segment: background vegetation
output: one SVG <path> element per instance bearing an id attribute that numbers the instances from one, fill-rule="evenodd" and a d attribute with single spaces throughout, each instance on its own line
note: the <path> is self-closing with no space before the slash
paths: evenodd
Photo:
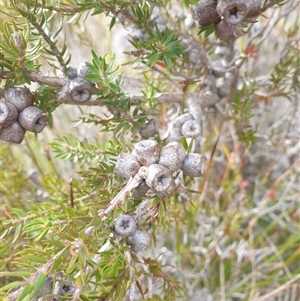
<path id="1" fill-rule="evenodd" d="M 46 286 L 48 279 L 70 281 L 71 291 L 59 299 L 51 292 L 38 300 L 129 300 L 128 291 L 136 284 L 135 300 L 297 301 L 300 297 L 299 176 L 300 127 L 299 122 L 299 4 L 297 0 L 283 1 L 263 0 L 264 11 L 255 21 L 243 22 L 245 34 L 233 42 L 224 43 L 217 40 L 211 27 L 200 33 L 191 19 L 189 5 L 195 1 L 178 0 L 144 1 L 129 0 L 16 1 L 1 0 L 1 37 L 0 70 L 2 86 L 14 85 L 27 86 L 35 93 L 35 104 L 48 113 L 49 126 L 38 136 L 28 132 L 22 145 L 0 144 L 1 186 L 0 300 L 37 300 L 36 293 Z M 133 212 L 145 198 L 134 200 L 131 196 L 103 221 L 97 211 L 103 209 L 125 184 L 124 180 L 113 175 L 117 155 L 122 151 L 131 151 L 133 143 L 142 140 L 139 130 L 155 117 L 159 131 L 154 137 L 163 147 L 167 142 L 167 134 L 173 119 L 182 112 L 192 112 L 202 126 L 201 153 L 208 159 L 204 177 L 197 179 L 183 177 L 176 192 L 163 200 L 152 196 L 148 197 L 145 205 L 151 213 L 142 223 L 151 232 L 151 245 L 141 254 L 132 254 L 124 241 L 113 236 L 111 230 L 114 218 L 122 212 Z M 85 60 L 95 69 L 88 79 L 96 86 L 92 101 L 79 106 L 66 95 L 61 95 L 61 86 L 55 80 L 63 81 L 68 67 L 76 67 Z M 213 103 L 205 103 L 205 91 L 212 70 L 218 71 L 220 61 L 228 74 L 237 76 L 227 94 Z M 15 48 L 10 37 L 14 31 L 22 33 L 24 50 Z M 186 149 L 194 142 L 182 139 Z"/>

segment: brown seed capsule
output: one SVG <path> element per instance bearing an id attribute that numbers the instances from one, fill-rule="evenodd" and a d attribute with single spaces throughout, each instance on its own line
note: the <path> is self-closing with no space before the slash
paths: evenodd
<path id="1" fill-rule="evenodd" d="M 225 22 L 229 24 L 234 25 L 241 23 L 246 17 L 248 11 L 246 3 L 248 1 L 242 0 L 219 0 L 218 3 L 217 7 L 217 11 L 219 15 L 224 21 Z"/>
<path id="2" fill-rule="evenodd" d="M 7 101 L 0 101 L 0 125 L 2 126 L 6 126 L 10 125 L 16 121 L 18 116 L 18 111 L 16 107 L 11 103 Z"/>
<path id="3" fill-rule="evenodd" d="M 20 32 L 16 31 L 18 32 L 14 32 L 11 36 L 12 36 L 12 40 L 14 45 L 20 52 L 24 50 L 24 47 L 22 37 L 20 33 Z"/>
<path id="4" fill-rule="evenodd" d="M 141 198 L 143 196 L 148 192 L 149 188 L 146 183 L 144 179 L 134 190 L 132 196 L 135 199 Z"/>
<path id="5" fill-rule="evenodd" d="M 138 160 L 142 165 L 147 166 L 158 162 L 159 161 L 159 157 L 160 151 L 157 141 L 153 140 L 144 140 L 134 144 L 134 148 L 132 152 L 132 153 Z"/>
<path id="6" fill-rule="evenodd" d="M 19 112 L 23 110 L 26 107 L 32 105 L 33 101 L 33 96 L 28 88 L 20 87 L 8 87 L 5 91 L 5 99 L 9 102 L 15 105 L 15 106 Z"/>
<path id="7" fill-rule="evenodd" d="M 114 230 L 117 235 L 122 236 L 129 236 L 133 234 L 136 231 L 137 227 L 137 223 L 135 219 L 132 215 L 128 214 L 122 214 L 118 216 L 117 216 L 114 221 Z"/>
<path id="8" fill-rule="evenodd" d="M 73 79 L 72 79 L 69 84 L 69 92 L 70 96 L 74 101 L 79 102 L 84 102 L 90 99 L 91 97 L 91 86 L 89 82 L 85 79 L 81 77 L 77 77 Z"/>
<path id="9" fill-rule="evenodd" d="M 44 129 L 48 122 L 47 117 L 43 112 L 42 110 L 35 106 L 29 106 L 24 109 L 20 112 L 18 117 L 18 121 L 23 128 L 27 130 L 35 133 L 39 133 Z"/>
<path id="10" fill-rule="evenodd" d="M 221 19 L 217 12 L 216 8 L 218 3 L 217 1 L 213 0 L 200 0 L 202 1 L 198 1 L 198 6 L 191 5 L 191 14 L 193 19 L 195 23 L 198 28 L 204 28 L 216 23 L 220 21 Z"/>
<path id="11" fill-rule="evenodd" d="M 187 154 L 184 160 L 181 168 L 184 173 L 185 174 L 192 177 L 199 177 L 203 175 L 206 167 L 205 162 L 205 158 L 201 155 L 197 153 L 189 153 L 191 154 Z"/>
<path id="12" fill-rule="evenodd" d="M 139 170 L 141 166 L 137 159 L 133 154 L 121 152 L 118 156 L 114 172 L 117 176 L 123 177 L 127 179 L 127 180 L 131 178 L 129 177 L 134 177 L 135 175 Z"/>
<path id="13" fill-rule="evenodd" d="M 159 164 L 153 164 L 149 166 L 148 175 L 145 180 L 148 186 L 158 197 L 162 198 L 168 196 L 175 190 L 176 186 L 170 170 L 164 166 Z"/>
<path id="14" fill-rule="evenodd" d="M 186 122 L 185 122 L 182 127 L 182 132 L 183 136 L 187 138 L 196 137 L 200 135 L 201 133 L 201 127 L 199 123 L 195 120 L 190 120 Z"/>
<path id="15" fill-rule="evenodd" d="M 248 10 L 247 17 L 249 18 L 256 17 L 260 14 L 261 10 L 261 6 L 262 2 L 261 0 L 247 0 L 246 2 Z"/>
<path id="16" fill-rule="evenodd" d="M 150 236 L 147 231 L 146 231 L 142 229 L 137 229 L 132 235 L 127 237 L 126 240 L 127 245 L 131 246 L 132 251 L 137 252 L 141 251 L 145 249 L 146 249 L 150 242 Z"/>
<path id="17" fill-rule="evenodd" d="M 171 142 L 161 149 L 161 151 L 159 160 L 159 164 L 164 166 L 168 168 L 169 170 L 173 172 L 181 168 L 181 166 L 186 154 L 186 152 L 184 148 L 180 143 L 176 142 Z"/>
<path id="18" fill-rule="evenodd" d="M 224 41 L 234 40 L 241 36 L 243 33 L 242 29 L 242 25 L 241 23 L 234 25 L 230 25 L 222 20 L 217 24 L 215 26 L 215 30 L 216 34 L 220 40 L 226 40 Z"/>
<path id="19" fill-rule="evenodd" d="M 139 132 L 141 136 L 145 139 L 147 139 L 154 136 L 158 131 L 157 123 L 155 119 L 154 118 L 149 120 L 145 127 L 142 127 Z"/>
<path id="20" fill-rule="evenodd" d="M 22 141 L 24 137 L 26 130 L 23 128 L 21 126 L 16 120 L 14 123 L 8 126 L 0 128 L 0 140 L 1 140 L 12 143 L 20 144 Z"/>

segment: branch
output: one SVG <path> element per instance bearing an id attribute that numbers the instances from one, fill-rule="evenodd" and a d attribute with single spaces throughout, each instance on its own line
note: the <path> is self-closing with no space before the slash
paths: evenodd
<path id="1" fill-rule="evenodd" d="M 26 19 L 30 22 L 43 38 L 49 46 L 51 50 L 56 57 L 58 61 L 64 70 L 66 69 L 66 65 L 63 58 L 62 54 L 58 49 L 56 45 L 46 33 L 41 26 L 37 23 L 36 18 L 29 10 L 22 5 L 18 5 L 18 9 L 26 13 Z"/>

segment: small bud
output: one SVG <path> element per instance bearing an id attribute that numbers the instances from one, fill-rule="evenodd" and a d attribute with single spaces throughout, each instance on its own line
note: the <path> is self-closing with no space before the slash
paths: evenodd
<path id="1" fill-rule="evenodd" d="M 141 166 L 137 159 L 133 154 L 121 152 L 118 156 L 114 172 L 117 176 L 123 177 L 127 179 L 127 181 L 130 177 L 134 177 L 134 176 L 139 170 Z"/>
<path id="2" fill-rule="evenodd" d="M 12 143 L 20 144 L 24 138 L 24 137 L 26 130 L 23 128 L 21 126 L 16 120 L 14 123 L 8 126 L 0 128 L 0 140 L 1 140 Z"/>
<path id="3" fill-rule="evenodd" d="M 70 96 L 74 101 L 79 102 L 83 102 L 88 101 L 91 97 L 91 86 L 89 82 L 85 79 L 81 77 L 77 77 L 73 79 L 72 79 L 69 84 L 69 92 Z"/>
<path id="4" fill-rule="evenodd" d="M 158 129 L 157 124 L 155 119 L 154 118 L 149 120 L 145 127 L 142 127 L 139 132 L 141 136 L 145 139 L 147 139 L 154 136 L 156 133 L 157 135 Z"/>
<path id="5" fill-rule="evenodd" d="M 250 18 L 256 17 L 260 14 L 261 10 L 261 6 L 262 2 L 261 0 L 250 0 L 246 1 L 246 2 L 248 10 L 247 17 Z"/>
<path id="6" fill-rule="evenodd" d="M 127 245 L 131 246 L 132 251 L 137 252 L 141 251 L 145 249 L 146 249 L 150 242 L 150 236 L 147 231 L 146 231 L 142 229 L 137 229 L 133 234 L 133 235 L 127 237 L 126 240 Z"/>
<path id="7" fill-rule="evenodd" d="M 86 62 L 83 62 L 79 65 L 78 70 L 78 76 L 82 77 L 86 77 L 84 76 L 90 73 L 92 73 L 91 69 L 88 67 Z"/>
<path id="8" fill-rule="evenodd" d="M 142 165 L 147 166 L 158 162 L 159 161 L 159 157 L 160 151 L 157 141 L 153 140 L 144 140 L 134 144 L 134 148 L 132 152 L 132 153 L 138 160 Z"/>
<path id="9" fill-rule="evenodd" d="M 246 18 L 248 10 L 246 4 L 244 3 L 248 1 L 240 0 L 219 0 L 218 3 L 217 7 L 217 11 L 222 20 L 228 24 L 235 25 L 240 23 Z"/>
<path id="10" fill-rule="evenodd" d="M 193 19 L 195 23 L 198 28 L 204 28 L 216 23 L 220 21 L 221 19 L 217 12 L 216 8 L 218 3 L 217 1 L 213 0 L 202 0 L 200 1 L 199 2 L 199 6 L 196 6 L 192 5 L 191 8 L 191 14 Z"/>
<path id="11" fill-rule="evenodd" d="M 184 148 L 180 143 L 176 142 L 171 142 L 161 149 L 159 164 L 164 166 L 168 168 L 169 170 L 173 172 L 181 168 L 182 163 L 186 155 L 186 152 Z"/>
<path id="12" fill-rule="evenodd" d="M 170 170 L 164 166 L 159 164 L 153 164 L 149 166 L 148 176 L 145 179 L 148 186 L 158 197 L 162 198 L 168 196 L 175 190 L 176 186 Z"/>
<path id="13" fill-rule="evenodd" d="M 234 40 L 241 36 L 243 33 L 242 28 L 242 24 L 240 23 L 235 25 L 231 25 L 221 20 L 220 22 L 215 25 L 215 30 L 216 34 L 220 40 L 226 40 L 224 41 Z"/>
<path id="14" fill-rule="evenodd" d="M 19 112 L 23 110 L 24 108 L 33 104 L 33 96 L 28 88 L 20 87 L 8 87 L 5 91 L 5 99 L 9 102 L 15 105 L 15 106 Z"/>
<path id="15" fill-rule="evenodd" d="M 115 218 L 114 223 L 114 230 L 117 235 L 122 236 L 129 236 L 133 234 L 136 230 L 137 228 L 137 224 L 135 219 L 132 215 L 128 214 L 122 214 Z"/>
<path id="16" fill-rule="evenodd" d="M 185 122 L 182 127 L 182 132 L 183 136 L 187 138 L 196 137 L 200 135 L 201 133 L 201 127 L 199 123 L 195 120 L 190 120 L 186 122 Z"/>
<path id="17" fill-rule="evenodd" d="M 205 158 L 201 155 L 197 153 L 189 153 L 191 154 L 187 154 L 184 160 L 181 168 L 183 172 L 187 175 L 191 177 L 199 177 L 203 175 L 206 167 L 205 160 Z"/>
<path id="18" fill-rule="evenodd" d="M 141 198 L 143 196 L 148 192 L 149 188 L 146 183 L 144 179 L 134 190 L 132 196 L 135 199 Z"/>
<path id="19" fill-rule="evenodd" d="M 11 103 L 7 101 L 0 101 L 0 125 L 2 126 L 6 126 L 10 125 L 16 121 L 18 116 L 18 111 L 16 107 Z"/>
<path id="20" fill-rule="evenodd" d="M 35 106 L 31 106 L 24 108 L 19 114 L 18 121 L 23 128 L 29 131 L 36 133 L 40 133 L 44 129 L 48 122 L 47 117 L 43 112 L 42 110 Z"/>

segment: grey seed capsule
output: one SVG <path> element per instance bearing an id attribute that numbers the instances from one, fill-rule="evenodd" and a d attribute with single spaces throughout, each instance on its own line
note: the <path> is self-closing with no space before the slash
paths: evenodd
<path id="1" fill-rule="evenodd" d="M 134 148 L 132 152 L 132 153 L 138 160 L 142 165 L 147 166 L 158 162 L 159 161 L 159 157 L 160 151 L 157 141 L 153 140 L 143 140 L 139 142 L 134 144 Z"/>
<path id="2" fill-rule="evenodd" d="M 168 141 L 173 142 L 180 142 L 180 139 L 182 135 L 181 128 L 177 127 L 175 127 L 171 129 L 170 130 L 168 134 Z"/>
<path id="3" fill-rule="evenodd" d="M 145 127 L 142 127 L 139 132 L 141 136 L 145 139 L 147 139 L 154 136 L 158 132 L 158 128 L 156 120 L 154 118 L 149 120 Z"/>
<path id="4" fill-rule="evenodd" d="M 133 235 L 127 237 L 126 240 L 127 245 L 131 246 L 132 251 L 137 252 L 142 251 L 146 249 L 150 242 L 150 236 L 148 232 L 142 229 L 137 229 L 133 234 Z"/>
<path id="5" fill-rule="evenodd" d="M 130 177 L 134 177 L 134 176 L 139 170 L 141 166 L 137 159 L 133 154 L 122 152 L 118 156 L 114 172 L 117 176 L 123 177 L 127 179 L 127 181 Z"/>
<path id="6" fill-rule="evenodd" d="M 261 10 L 261 6 L 262 2 L 261 0 L 247 0 L 246 2 L 248 10 L 247 17 L 249 18 L 256 17 L 260 14 Z"/>
<path id="7" fill-rule="evenodd" d="M 114 230 L 117 235 L 122 236 L 129 236 L 133 234 L 136 231 L 137 227 L 137 223 L 135 219 L 132 215 L 128 214 L 122 214 L 118 216 L 117 216 L 114 221 Z"/>
<path id="8" fill-rule="evenodd" d="M 66 74 L 68 77 L 68 78 L 72 80 L 73 79 L 77 77 L 77 69 L 73 67 L 69 67 L 66 73 Z"/>
<path id="9" fill-rule="evenodd" d="M 21 126 L 16 120 L 14 123 L 8 126 L 0 128 L 0 140 L 6 141 L 7 142 L 19 144 L 23 141 L 26 130 L 23 128 Z"/>
<path id="10" fill-rule="evenodd" d="M 248 1 L 240 0 L 219 0 L 218 3 L 217 7 L 217 11 L 220 17 L 228 24 L 235 25 L 240 23 L 246 18 L 248 10 L 246 3 L 244 3 Z"/>
<path id="11" fill-rule="evenodd" d="M 184 173 L 185 174 L 192 177 L 199 177 L 203 175 L 205 171 L 206 166 L 205 161 L 205 157 L 197 153 L 189 153 L 191 154 L 187 154 L 184 160 L 181 168 Z"/>
<path id="12" fill-rule="evenodd" d="M 195 120 L 190 120 L 186 122 L 185 122 L 182 127 L 182 132 L 183 136 L 187 138 L 196 137 L 200 135 L 201 133 L 201 127 L 199 123 Z"/>
<path id="13" fill-rule="evenodd" d="M 171 195 L 174 190 L 175 190 L 176 186 L 170 170 L 164 166 L 159 164 L 153 164 L 149 166 L 148 175 L 145 180 L 148 186 L 158 197 L 162 198 Z"/>
<path id="14" fill-rule="evenodd" d="M 230 40 L 234 40 L 241 36 L 243 33 L 242 28 L 242 24 L 240 23 L 235 25 L 231 25 L 221 20 L 220 22 L 215 25 L 215 30 L 217 37 L 221 40 L 229 41 Z"/>
<path id="15" fill-rule="evenodd" d="M 189 120 L 194 120 L 194 116 L 193 115 L 189 113 L 185 113 L 185 114 L 180 115 L 175 118 L 174 123 L 174 127 L 178 127 L 181 128 L 184 123 Z"/>
<path id="16" fill-rule="evenodd" d="M 0 101 L 0 125 L 2 126 L 6 126 L 10 125 L 16 121 L 18 116 L 18 111 L 16 107 L 11 103 L 7 101 Z"/>
<path id="17" fill-rule="evenodd" d="M 78 70 L 78 76 L 83 77 L 88 74 L 93 72 L 91 71 L 92 70 L 88 67 L 86 62 L 83 62 L 79 65 Z"/>
<path id="18" fill-rule="evenodd" d="M 141 198 L 143 196 L 148 192 L 149 188 L 146 183 L 144 179 L 134 190 L 132 196 L 135 199 Z"/>
<path id="19" fill-rule="evenodd" d="M 9 102 L 15 105 L 15 106 L 19 112 L 23 110 L 24 108 L 33 104 L 33 96 L 29 89 L 28 88 L 20 87 L 8 87 L 5 91 L 5 99 Z"/>
<path id="20" fill-rule="evenodd" d="M 77 77 L 73 79 L 72 79 L 69 84 L 69 92 L 70 96 L 74 101 L 79 102 L 84 102 L 90 99 L 91 97 L 91 86 L 89 82 L 85 79 L 81 77 Z"/>
<path id="21" fill-rule="evenodd" d="M 164 166 L 168 168 L 169 170 L 173 172 L 181 168 L 182 163 L 186 155 L 186 152 L 184 148 L 180 143 L 176 142 L 171 142 L 161 149 L 159 164 Z"/>
<path id="22" fill-rule="evenodd" d="M 18 121 L 23 128 L 29 131 L 36 133 L 40 133 L 44 129 L 48 122 L 47 117 L 43 112 L 42 110 L 35 106 L 30 106 L 25 108 L 20 112 L 18 117 Z"/>
<path id="23" fill-rule="evenodd" d="M 216 8 L 217 6 L 217 1 L 211 0 L 202 0 L 198 2 L 199 6 L 196 6 L 192 5 L 191 8 L 191 14 L 193 19 L 195 23 L 198 28 L 204 28 L 216 23 L 220 21 L 221 19 L 217 12 Z"/>

